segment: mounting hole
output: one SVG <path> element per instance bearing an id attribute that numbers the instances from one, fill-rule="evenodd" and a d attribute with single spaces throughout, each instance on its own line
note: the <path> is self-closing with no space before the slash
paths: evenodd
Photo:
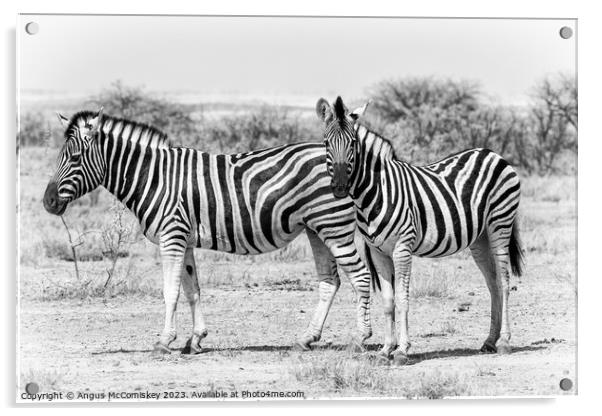
<path id="1" fill-rule="evenodd" d="M 572 37 L 573 33 L 573 29 L 567 26 L 565 26 L 561 28 L 559 32 L 561 38 L 564 39 L 568 39 Z"/>
<path id="2" fill-rule="evenodd" d="M 39 392 L 39 388 L 38 384 L 34 382 L 31 382 L 26 384 L 25 389 L 26 393 L 27 393 L 30 395 L 34 395 L 38 393 Z"/>
<path id="3" fill-rule="evenodd" d="M 560 388 L 564 391 L 568 391 L 572 389 L 573 385 L 573 383 L 571 379 L 567 378 L 563 378 L 560 382 Z"/>
<path id="4" fill-rule="evenodd" d="M 26 24 L 25 29 L 25 30 L 28 34 L 33 35 L 37 34 L 39 30 L 39 25 L 35 22 L 30 22 Z"/>

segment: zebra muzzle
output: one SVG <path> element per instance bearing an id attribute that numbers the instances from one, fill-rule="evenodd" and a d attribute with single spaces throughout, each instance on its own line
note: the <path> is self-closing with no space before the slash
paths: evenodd
<path id="1" fill-rule="evenodd" d="M 331 188 L 335 197 L 340 198 L 344 198 L 348 196 L 348 186 L 344 184 L 337 184 L 331 183 Z"/>
<path id="2" fill-rule="evenodd" d="M 66 209 L 67 205 L 67 201 L 59 197 L 57 184 L 54 182 L 50 182 L 47 187 L 44 195 L 43 202 L 44 207 L 46 211 L 54 215 L 62 215 Z"/>

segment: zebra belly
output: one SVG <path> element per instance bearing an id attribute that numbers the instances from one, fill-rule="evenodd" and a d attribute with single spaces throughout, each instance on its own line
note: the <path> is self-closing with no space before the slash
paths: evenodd
<path id="1" fill-rule="evenodd" d="M 477 224 L 474 230 L 469 233 L 465 227 L 461 227 L 459 233 L 447 232 L 443 234 L 439 234 L 436 229 L 427 229 L 427 233 L 421 238 L 416 239 L 413 249 L 413 254 L 420 257 L 426 257 L 433 258 L 449 256 L 459 252 L 471 246 L 476 240 L 482 232 L 485 227 L 481 224 Z"/>
<path id="2" fill-rule="evenodd" d="M 230 235 L 226 232 L 211 232 L 206 226 L 200 225 L 197 230 L 197 237 L 195 243 L 196 247 L 235 254 L 248 255 L 255 255 L 270 252 L 284 247 L 292 241 L 303 231 L 304 227 L 300 226 L 293 229 L 291 233 L 278 232 L 277 236 L 273 235 L 270 241 L 259 233 L 255 233 L 251 235 L 245 235 L 244 230 L 236 230 Z"/>
<path id="3" fill-rule="evenodd" d="M 421 236 L 421 231 L 415 227 L 404 234 L 394 233 L 388 236 L 374 233 L 372 226 L 360 226 L 359 228 L 362 235 L 369 244 L 385 254 L 392 255 L 395 249 L 396 245 L 405 242 L 411 246 L 412 254 L 421 257 L 428 257 L 433 258 L 449 256 L 470 247 L 482 232 L 484 228 L 484 224 L 478 223 L 470 233 L 465 227 L 460 227 L 460 233 L 448 232 L 440 234 L 436 226 L 427 227 L 425 234 Z"/>

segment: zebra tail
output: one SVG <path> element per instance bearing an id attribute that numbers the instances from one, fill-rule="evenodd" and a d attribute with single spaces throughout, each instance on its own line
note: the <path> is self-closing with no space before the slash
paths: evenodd
<path id="1" fill-rule="evenodd" d="M 369 245 L 364 241 L 364 248 L 366 260 L 367 265 L 371 275 L 371 283 L 373 291 L 377 292 L 381 291 L 381 286 L 379 276 L 372 257 Z"/>
<path id="2" fill-rule="evenodd" d="M 523 275 L 524 263 L 524 252 L 521 246 L 520 238 L 519 237 L 518 222 L 519 221 L 515 220 L 512 229 L 509 245 L 509 253 L 511 269 L 514 275 L 519 277 Z"/>

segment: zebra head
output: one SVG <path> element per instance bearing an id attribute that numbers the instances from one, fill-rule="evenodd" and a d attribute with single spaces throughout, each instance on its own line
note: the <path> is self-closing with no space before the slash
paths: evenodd
<path id="1" fill-rule="evenodd" d="M 326 147 L 326 159 L 327 171 L 331 178 L 331 186 L 334 196 L 338 198 L 343 198 L 347 196 L 352 183 L 351 179 L 354 173 L 357 148 L 357 135 L 354 126 L 355 122 L 365 111 L 368 104 L 351 112 L 347 108 L 339 95 L 332 107 L 325 98 L 320 98 L 316 105 L 316 112 L 319 118 L 325 123 L 324 138 L 324 143 Z"/>
<path id="2" fill-rule="evenodd" d="M 77 114 L 70 120 L 57 113 L 59 120 L 65 129 L 65 142 L 60 152 L 57 163 L 57 168 L 46 189 L 43 200 L 44 207 L 50 213 L 56 215 L 63 215 L 68 203 L 95 189 L 102 181 L 104 174 L 104 166 L 99 137 L 103 119 L 103 108 L 96 112 L 82 112 Z"/>

